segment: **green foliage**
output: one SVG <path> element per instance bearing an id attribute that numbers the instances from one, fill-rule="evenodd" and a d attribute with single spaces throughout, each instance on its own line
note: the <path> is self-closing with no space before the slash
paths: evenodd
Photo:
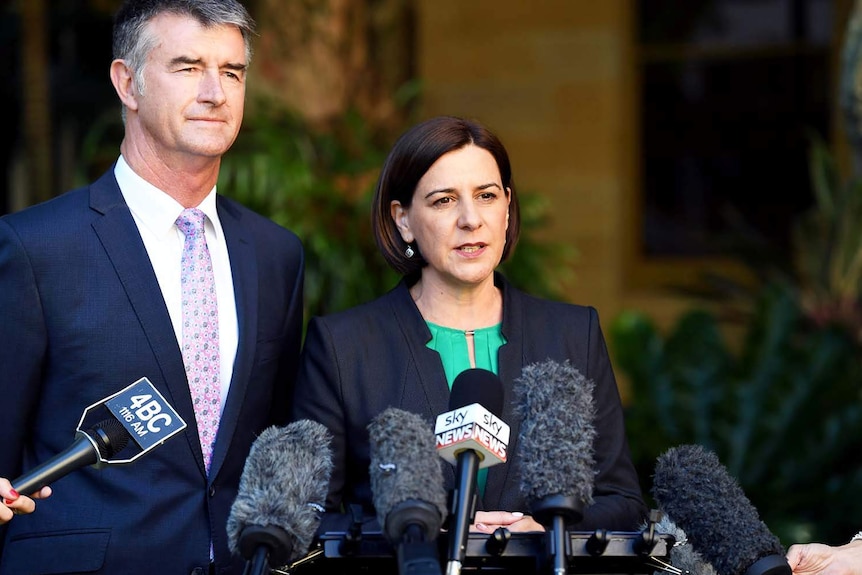
<path id="1" fill-rule="evenodd" d="M 559 300 L 563 299 L 567 283 L 572 282 L 574 274 L 573 268 L 577 253 L 572 245 L 539 239 L 536 233 L 545 230 L 550 226 L 549 201 L 543 196 L 518 191 L 520 206 L 521 234 L 516 248 L 500 269 L 512 284 L 533 295 Z"/>
<path id="2" fill-rule="evenodd" d="M 360 118 L 350 115 L 337 128 L 338 132 L 316 133 L 290 114 L 270 110 L 247 118 L 238 140 L 222 162 L 218 190 L 295 232 L 303 242 L 306 254 L 305 316 L 326 314 L 369 300 L 395 285 L 397 278 L 377 251 L 371 231 L 370 218 L 370 196 L 374 172 L 382 162 L 383 152 L 374 145 Z"/>
<path id="3" fill-rule="evenodd" d="M 618 366 L 631 380 L 633 397 L 627 413 L 632 449 L 646 494 L 656 457 L 671 446 L 695 442 L 715 451 L 761 513 L 768 526 L 787 544 L 808 540 L 841 543 L 858 530 L 862 509 L 862 397 L 862 314 L 860 310 L 862 286 L 862 180 L 841 180 L 833 156 L 817 136 L 812 139 L 809 165 L 815 204 L 795 222 L 792 253 L 779 254 L 753 230 L 743 229 L 729 244 L 736 259 L 750 270 L 755 283 L 746 285 L 726 277 L 708 276 L 699 294 L 708 298 L 714 311 L 693 310 L 682 316 L 667 334 L 660 334 L 646 315 L 634 311 L 621 314 L 610 330 Z M 745 332 L 739 350 L 731 349 L 722 336 L 722 320 L 732 319 Z"/>
<path id="4" fill-rule="evenodd" d="M 810 165 L 815 201 L 815 206 L 796 224 L 794 240 L 800 297 L 808 315 L 819 324 L 840 323 L 862 344 L 862 311 L 859 306 L 862 293 L 862 225 L 862 181 L 858 178 L 841 179 L 835 161 L 824 143 L 816 136 L 812 142 Z"/>
<path id="5" fill-rule="evenodd" d="M 841 543 L 857 530 L 862 511 L 862 459 L 859 455 L 862 444 L 862 370 L 856 344 L 844 329 L 813 327 L 800 309 L 795 293 L 783 286 L 769 285 L 757 297 L 741 351 L 735 354 L 724 341 L 717 318 L 710 312 L 695 309 L 685 314 L 667 335 L 660 334 L 650 319 L 641 312 L 625 312 L 616 319 L 610 330 L 618 367 L 631 379 L 633 397 L 627 409 L 627 426 L 633 454 L 645 494 L 649 494 L 655 458 L 674 445 L 695 442 L 715 451 L 751 500 L 769 527 L 787 544 L 807 540 Z"/>

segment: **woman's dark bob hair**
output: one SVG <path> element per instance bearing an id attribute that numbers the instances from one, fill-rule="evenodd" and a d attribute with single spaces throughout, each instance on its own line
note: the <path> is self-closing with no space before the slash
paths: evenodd
<path id="1" fill-rule="evenodd" d="M 409 259 L 405 254 L 407 244 L 403 240 L 391 215 L 391 202 L 397 200 L 406 208 L 410 207 L 418 182 L 429 169 L 441 156 L 472 144 L 489 152 L 494 158 L 499 169 L 503 187 L 510 190 L 509 221 L 501 261 L 505 261 L 516 245 L 520 231 L 519 203 L 512 176 L 508 154 L 498 137 L 478 122 L 451 116 L 439 116 L 413 126 L 398 139 L 386 159 L 377 183 L 372 208 L 372 228 L 378 247 L 389 265 L 404 276 L 418 278 L 419 272 L 427 263 L 421 253 L 421 246 L 414 246 L 415 255 Z"/>

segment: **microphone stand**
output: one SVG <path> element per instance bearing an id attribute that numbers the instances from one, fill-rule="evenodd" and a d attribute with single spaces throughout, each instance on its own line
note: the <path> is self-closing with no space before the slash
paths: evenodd
<path id="1" fill-rule="evenodd" d="M 244 575 L 262 575 L 269 570 L 269 549 L 265 546 L 259 546 L 255 551 L 251 559 L 246 564 L 244 571 Z"/>
<path id="2" fill-rule="evenodd" d="M 581 521 L 583 505 L 572 496 L 556 495 L 549 495 L 531 503 L 531 511 L 538 521 L 551 531 L 548 535 L 548 553 L 551 557 L 552 571 L 554 575 L 566 575 L 568 558 L 571 553 L 571 545 L 566 528 L 566 524 Z"/>
<path id="3" fill-rule="evenodd" d="M 286 564 L 292 548 L 292 542 L 289 535 L 282 528 L 275 526 L 268 526 L 248 525 L 240 534 L 238 547 L 241 556 L 247 560 L 244 575 L 264 575 L 270 571 L 270 559 L 278 565 Z"/>
<path id="4" fill-rule="evenodd" d="M 395 547 L 399 575 L 441 575 L 441 569 L 436 541 L 441 521 L 439 510 L 433 505 L 424 501 L 409 499 L 399 504 L 386 515 L 384 529 L 387 537 Z"/>
<path id="5" fill-rule="evenodd" d="M 465 556 L 470 526 L 475 516 L 476 498 L 476 479 L 479 466 L 479 455 L 471 448 L 458 453 L 456 475 L 459 479 L 459 485 L 453 495 L 453 504 L 452 515 L 454 522 L 450 533 L 448 558 L 446 575 L 460 575 Z"/>

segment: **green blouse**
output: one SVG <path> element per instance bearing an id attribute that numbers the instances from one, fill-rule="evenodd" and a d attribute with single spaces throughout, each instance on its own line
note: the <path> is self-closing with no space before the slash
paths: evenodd
<path id="1" fill-rule="evenodd" d="M 427 347 L 438 352 L 442 361 L 450 392 L 454 380 L 461 372 L 471 368 L 465 331 L 434 324 L 426 321 L 433 338 L 427 343 Z M 498 375 L 498 350 L 506 341 L 501 332 L 501 323 L 494 326 L 473 330 L 473 344 L 475 356 L 475 367 L 487 370 Z M 487 468 L 479 470 L 477 478 L 477 483 L 480 495 L 484 495 L 487 473 Z"/>

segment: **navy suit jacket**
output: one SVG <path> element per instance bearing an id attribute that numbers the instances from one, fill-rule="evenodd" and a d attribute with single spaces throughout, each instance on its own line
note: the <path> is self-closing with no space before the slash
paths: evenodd
<path id="1" fill-rule="evenodd" d="M 232 201 L 219 196 L 217 207 L 227 243 L 237 305 L 239 340 L 233 375 L 220 423 L 209 478 L 205 471 L 179 344 L 145 247 L 111 169 L 93 184 L 0 219 L 0 393 L 5 399 L 0 418 L 0 475 L 11 479 L 69 447 L 84 408 L 146 376 L 189 425 L 184 431 L 129 465 L 80 469 L 53 483 L 53 497 L 39 502 L 34 514 L 17 517 L 0 531 L 4 541 L 0 557 L 0 574 L 93 573 L 139 575 L 206 572 L 212 540 L 218 574 L 240 575 L 245 561 L 229 553 L 225 526 L 248 451 L 257 434 L 271 424 L 285 425 L 298 361 L 302 327 L 303 249 L 296 235 Z"/>
<path id="2" fill-rule="evenodd" d="M 294 399 L 294 419 L 309 418 L 325 424 L 333 433 L 334 468 L 326 508 L 335 512 L 350 503 L 360 503 L 368 514 L 374 515 L 368 469 L 370 458 L 367 424 L 378 414 L 389 406 L 417 413 L 433 424 L 437 415 L 448 411 L 449 389 L 441 360 L 437 352 L 425 346 L 432 336 L 409 292 L 403 281 L 395 289 L 373 302 L 330 316 L 311 319 L 306 337 Z M 514 414 L 513 381 L 521 375 L 524 366 L 550 359 L 561 363 L 568 359 L 585 377 L 595 381 L 596 431 L 594 504 L 585 510 L 583 520 L 572 529 L 637 530 L 645 518 L 646 509 L 628 449 L 619 394 L 595 309 L 531 297 L 509 285 L 500 274 L 494 277 L 503 294 L 502 333 L 507 342 L 498 351 L 498 374 L 505 388 L 502 420 L 511 426 L 507 463 L 490 467 L 481 509 L 530 512 L 519 488 L 520 458 L 518 454 L 519 423 Z M 449 490 L 455 486 L 455 466 L 444 464 L 444 479 Z"/>

